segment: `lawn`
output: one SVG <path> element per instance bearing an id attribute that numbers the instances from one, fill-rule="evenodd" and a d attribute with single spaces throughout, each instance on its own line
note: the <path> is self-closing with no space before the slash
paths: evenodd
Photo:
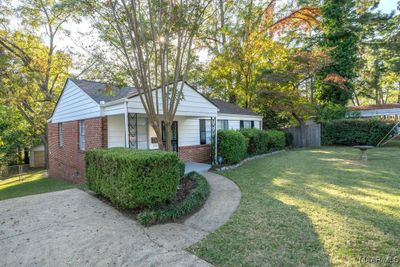
<path id="1" fill-rule="evenodd" d="M 235 170 L 228 171 L 223 174 L 238 184 L 242 193 L 241 204 L 228 223 L 191 248 L 192 252 L 204 259 L 219 266 L 356 266 L 365 265 L 364 260 L 373 260 L 380 256 L 386 266 L 395 263 L 400 264 L 400 148 L 382 148 L 369 151 L 369 162 L 358 161 L 359 152 L 351 148 L 329 148 L 295 150 L 252 161 Z"/>
<path id="2" fill-rule="evenodd" d="M 29 195 L 62 190 L 78 187 L 82 187 L 82 185 L 78 185 L 72 184 L 59 180 L 47 177 L 45 170 L 36 171 L 24 174 L 21 178 L 17 176 L 5 179 L 0 181 L 0 200 L 24 196 Z"/>

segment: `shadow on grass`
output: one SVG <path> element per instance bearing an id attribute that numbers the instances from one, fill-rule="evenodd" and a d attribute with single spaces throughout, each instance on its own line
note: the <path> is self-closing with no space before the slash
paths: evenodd
<path id="1" fill-rule="evenodd" d="M 59 180 L 51 178 L 42 178 L 37 180 L 29 181 L 15 182 L 15 185 L 10 186 L 10 185 L 0 190 L 0 200 L 30 195 L 48 192 L 69 189 L 73 188 L 80 187 L 79 185 L 72 184 Z"/>
<path id="2" fill-rule="evenodd" d="M 239 265 L 296 266 L 361 265 L 358 258 L 378 256 L 400 255 L 400 206 L 398 197 L 400 193 L 400 151 L 391 149 L 374 149 L 369 152 L 369 162 L 358 161 L 359 152 L 352 148 L 330 148 L 297 150 L 250 162 L 237 169 L 224 173 L 239 185 L 242 192 L 241 206 L 228 223 L 193 248 L 196 254 L 218 265 L 226 266 Z"/>

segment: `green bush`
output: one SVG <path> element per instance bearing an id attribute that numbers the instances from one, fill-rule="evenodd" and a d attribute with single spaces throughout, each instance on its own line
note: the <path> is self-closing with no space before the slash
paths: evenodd
<path id="1" fill-rule="evenodd" d="M 325 145 L 344 145 L 348 146 L 359 145 L 372 145 L 374 146 L 378 144 L 392 128 L 395 124 L 380 121 L 375 119 L 345 119 L 341 120 L 335 120 L 322 123 L 322 143 Z"/>
<path id="2" fill-rule="evenodd" d="M 159 223 L 165 223 L 170 221 L 174 221 L 190 214 L 194 212 L 200 208 L 205 202 L 210 192 L 209 185 L 207 181 L 204 177 L 197 173 L 192 172 L 187 175 L 194 183 L 194 187 L 186 198 L 181 202 L 176 205 L 171 204 L 164 208 L 153 210 L 147 210 L 142 212 L 138 214 L 137 218 L 139 222 L 143 225 L 147 226 Z"/>
<path id="3" fill-rule="evenodd" d="M 223 158 L 223 163 L 227 164 L 231 164 L 236 163 L 244 159 L 246 155 L 247 148 L 246 139 L 243 134 L 238 131 L 232 130 L 218 130 L 218 155 Z"/>
<path id="4" fill-rule="evenodd" d="M 184 164 L 174 152 L 136 150 L 121 148 L 116 149 L 100 149 L 87 151 L 85 156 L 86 166 L 86 176 L 89 188 L 90 189 L 108 199 L 114 204 L 120 207 L 127 208 L 140 208 L 151 207 L 171 201 L 175 196 L 180 179 L 184 173 Z"/>
<path id="5" fill-rule="evenodd" d="M 247 147 L 247 154 L 250 155 L 255 155 L 259 154 L 266 153 L 270 150 L 269 145 L 270 139 L 268 133 L 265 131 L 253 128 L 243 128 L 239 130 L 243 135 L 244 135 L 248 142 Z"/>
<path id="6" fill-rule="evenodd" d="M 287 147 L 291 147 L 293 144 L 294 137 L 292 133 L 288 132 L 285 132 L 285 144 Z"/>
<path id="7" fill-rule="evenodd" d="M 281 150 L 285 148 L 285 134 L 283 131 L 275 130 L 267 130 L 266 132 L 268 136 L 268 151 L 274 151 Z"/>

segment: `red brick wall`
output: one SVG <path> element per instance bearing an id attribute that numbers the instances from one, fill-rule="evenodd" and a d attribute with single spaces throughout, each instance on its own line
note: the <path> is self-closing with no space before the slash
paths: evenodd
<path id="1" fill-rule="evenodd" d="M 210 163 L 211 161 L 211 146 L 208 144 L 204 145 L 186 146 L 179 147 L 179 156 L 182 160 L 203 163 Z"/>
<path id="2" fill-rule="evenodd" d="M 84 151 L 79 150 L 79 122 L 77 121 L 63 122 L 63 146 L 59 147 L 59 140 L 58 123 L 48 123 L 49 162 L 49 176 L 59 178 L 77 183 L 84 182 L 85 179 L 84 174 Z M 85 122 L 85 136 L 86 140 L 85 151 L 95 148 L 107 147 L 107 117 L 100 118 L 86 119 Z"/>

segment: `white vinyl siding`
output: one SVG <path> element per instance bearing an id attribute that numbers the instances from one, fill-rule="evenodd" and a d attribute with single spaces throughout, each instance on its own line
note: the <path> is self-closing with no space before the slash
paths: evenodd
<path id="1" fill-rule="evenodd" d="M 148 122 L 147 118 L 143 117 L 138 117 L 137 120 L 137 128 L 138 140 L 137 138 L 138 145 L 138 149 L 148 149 L 148 142 L 147 138 L 148 134 Z"/>
<path id="2" fill-rule="evenodd" d="M 90 97 L 76 85 L 72 81 L 68 80 L 58 102 L 51 119 L 52 123 L 79 120 L 97 117 L 101 116 L 100 115 L 100 106 Z"/>
<path id="3" fill-rule="evenodd" d="M 175 116 L 191 116 L 196 117 L 204 116 L 209 117 L 216 116 L 218 109 L 213 104 L 200 94 L 190 87 L 185 84 L 183 90 L 183 98 L 180 102 Z M 143 107 L 139 95 L 130 99 L 128 103 L 129 113 L 135 113 L 144 114 L 145 112 Z M 153 94 L 154 102 L 156 98 L 155 96 L 157 91 L 159 94 L 159 105 L 160 113 L 162 113 L 162 105 L 161 94 L 160 90 L 154 90 Z M 111 110 L 106 106 L 105 111 L 105 115 L 111 114 Z"/>
<path id="4" fill-rule="evenodd" d="M 217 123 L 217 129 L 220 130 L 228 130 L 229 128 L 229 120 L 218 120 Z"/>
<path id="5" fill-rule="evenodd" d="M 113 116 L 108 116 L 107 122 L 108 146 L 109 148 L 116 147 L 125 147 L 125 126 L 124 115 L 115 115 Z M 137 127 L 138 141 L 138 149 L 148 149 L 148 121 L 146 117 L 137 117 L 137 123 L 138 129 Z"/>
<path id="6" fill-rule="evenodd" d="M 223 120 L 228 120 L 228 125 L 230 130 L 236 130 L 240 129 L 240 122 L 241 120 L 246 121 L 254 121 L 254 128 L 261 129 L 262 116 L 251 115 L 227 114 L 218 114 L 218 121 Z"/>
<path id="7" fill-rule="evenodd" d="M 109 148 L 116 147 L 125 147 L 125 130 L 124 119 L 124 115 L 117 115 L 113 116 L 108 116 L 107 121 L 108 146 Z"/>

